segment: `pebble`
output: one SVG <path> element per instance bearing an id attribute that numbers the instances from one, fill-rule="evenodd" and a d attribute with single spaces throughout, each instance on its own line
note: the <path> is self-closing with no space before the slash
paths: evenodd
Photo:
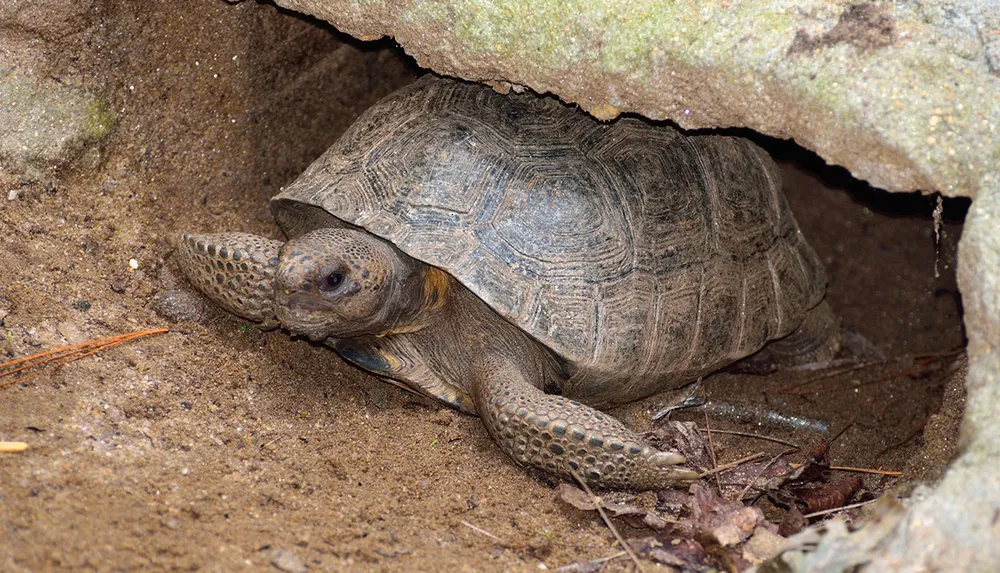
<path id="1" fill-rule="evenodd" d="M 990 71 L 994 74 L 1000 75 L 1000 37 L 986 42 L 984 48 L 987 64 Z"/>
<path id="2" fill-rule="evenodd" d="M 174 289 L 167 289 L 154 297 L 153 308 L 158 315 L 173 322 L 190 321 L 198 321 L 204 314 L 204 301 L 198 296 L 188 290 Z"/>
<path id="3" fill-rule="evenodd" d="M 286 550 L 280 549 L 275 549 L 272 553 L 270 562 L 277 568 L 288 573 L 306 573 L 307 569 L 302 559 L 296 554 Z"/>
<path id="4" fill-rule="evenodd" d="M 57 324 L 56 330 L 65 340 L 71 344 L 79 344 L 88 340 L 89 337 L 80 330 L 73 322 L 68 321 L 64 321 Z"/>
<path id="5" fill-rule="evenodd" d="M 9 201 L 13 201 L 16 200 L 19 194 L 19 190 L 13 189 L 14 190 L 9 190 L 8 195 L 7 197 Z"/>
<path id="6" fill-rule="evenodd" d="M 119 423 L 123 422 L 126 418 L 125 413 L 121 409 L 116 406 L 108 404 L 105 404 L 105 407 L 104 407 L 106 414 L 111 421 L 115 423 Z"/>

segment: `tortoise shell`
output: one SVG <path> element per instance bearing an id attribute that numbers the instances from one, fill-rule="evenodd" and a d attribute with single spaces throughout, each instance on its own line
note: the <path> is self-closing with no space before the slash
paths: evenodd
<path id="1" fill-rule="evenodd" d="M 781 191 L 781 176 L 772 158 L 750 141 L 736 137 L 686 134 L 630 117 L 605 124 L 548 96 L 499 94 L 484 86 L 427 76 L 392 94 L 365 112 L 321 158 L 270 203 L 278 224 L 290 238 L 320 227 L 352 225 L 388 240 L 411 257 L 447 271 L 494 310 L 560 356 L 571 374 L 556 391 L 596 404 L 626 402 L 697 377 L 753 353 L 769 340 L 789 334 L 824 296 L 825 276 L 820 260 L 804 240 Z"/>

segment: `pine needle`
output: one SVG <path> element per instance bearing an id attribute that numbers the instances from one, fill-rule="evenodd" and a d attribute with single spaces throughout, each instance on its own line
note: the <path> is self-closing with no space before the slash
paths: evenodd
<path id="1" fill-rule="evenodd" d="M 604 510 L 604 502 L 597 496 L 593 492 L 584 480 L 572 469 L 568 469 L 571 476 L 576 480 L 586 493 L 597 510 L 602 519 L 622 548 L 632 560 L 637 570 L 641 573 L 645 571 L 638 557 L 630 545 L 625 541 Z"/>
<path id="2" fill-rule="evenodd" d="M 0 364 L 0 388 L 19 382 L 43 370 L 71 362 L 125 342 L 150 335 L 166 333 L 169 329 L 162 328 L 146 330 L 103 338 L 39 353 Z M 15 377 L 19 372 L 23 375 Z M 3 378 L 13 378 L 7 381 Z"/>

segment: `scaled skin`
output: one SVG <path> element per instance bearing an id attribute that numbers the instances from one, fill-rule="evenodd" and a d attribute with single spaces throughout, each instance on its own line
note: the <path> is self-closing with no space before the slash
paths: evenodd
<path id="1" fill-rule="evenodd" d="M 573 480 L 573 473 L 598 488 L 661 489 L 697 477 L 697 472 L 680 466 L 685 460 L 680 454 L 655 450 L 611 416 L 567 398 L 543 393 L 546 381 L 565 375 L 552 353 L 495 313 L 448 274 L 407 257 L 389 243 L 358 230 L 319 229 L 283 244 L 242 233 L 185 235 L 177 251 L 182 270 L 195 286 L 231 313 L 264 324 L 279 323 L 291 332 L 331 346 L 348 360 L 378 374 L 404 382 L 415 390 L 481 417 L 494 441 L 514 460 Z M 259 286 L 270 277 L 274 285 L 270 289 Z"/>

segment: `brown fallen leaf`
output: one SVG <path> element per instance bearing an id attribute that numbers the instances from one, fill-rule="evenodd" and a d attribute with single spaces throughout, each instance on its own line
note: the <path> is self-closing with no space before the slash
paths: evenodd
<path id="1" fill-rule="evenodd" d="M 741 496 L 745 499 L 757 497 L 761 493 L 774 492 L 781 488 L 785 483 L 798 477 L 800 470 L 792 466 L 784 454 L 774 459 L 758 462 L 747 462 L 724 472 L 722 476 L 724 478 L 723 491 L 724 496 L 731 499 Z"/>
<path id="2" fill-rule="evenodd" d="M 689 488 L 692 496 L 690 525 L 696 530 L 707 531 L 721 525 L 728 515 L 738 512 L 744 508 L 744 504 L 738 501 L 731 501 L 721 497 L 713 490 L 699 483 L 695 483 Z"/>
<path id="3" fill-rule="evenodd" d="M 576 508 L 585 511 L 594 511 L 598 510 L 595 500 L 599 501 L 604 510 L 613 517 L 622 517 L 627 519 L 630 525 L 637 527 L 647 527 L 657 530 L 665 528 L 668 523 L 654 513 L 648 511 L 632 505 L 609 501 L 599 497 L 592 497 L 582 490 L 570 484 L 563 482 L 558 486 L 557 491 L 562 500 Z"/>
<path id="4" fill-rule="evenodd" d="M 863 482 L 860 477 L 851 475 L 832 482 L 817 485 L 800 487 L 791 489 L 792 493 L 797 496 L 798 500 L 804 503 L 809 513 L 842 507 L 847 504 L 862 487 Z"/>
<path id="5" fill-rule="evenodd" d="M 693 539 L 679 538 L 674 538 L 664 542 L 654 537 L 641 538 L 628 541 L 636 554 L 660 564 L 681 568 L 685 570 L 704 570 L 710 566 L 708 555 L 704 548 Z"/>
<path id="6" fill-rule="evenodd" d="M 808 526 L 808 519 L 803 516 L 797 505 L 793 503 L 786 514 L 784 519 L 779 526 L 779 534 L 786 537 L 790 536 L 799 532 Z"/>

